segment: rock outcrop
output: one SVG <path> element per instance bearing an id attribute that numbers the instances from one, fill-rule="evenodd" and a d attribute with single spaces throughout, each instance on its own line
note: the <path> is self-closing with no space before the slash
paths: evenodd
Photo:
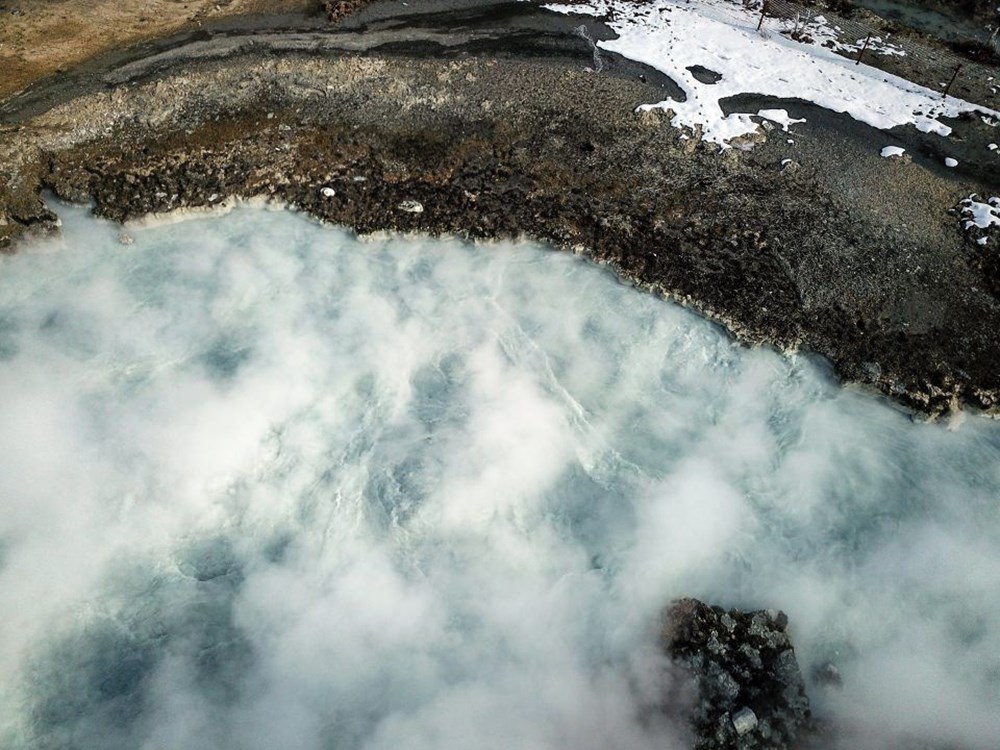
<path id="1" fill-rule="evenodd" d="M 758 749 L 779 750 L 798 747 L 812 720 L 803 678 L 787 630 L 787 618 L 782 612 L 728 610 L 692 599 L 682 599 L 672 605 L 666 615 L 661 636 L 664 649 L 682 668 L 691 673 L 697 685 L 697 698 L 691 718 L 698 750 L 743 750 Z"/>

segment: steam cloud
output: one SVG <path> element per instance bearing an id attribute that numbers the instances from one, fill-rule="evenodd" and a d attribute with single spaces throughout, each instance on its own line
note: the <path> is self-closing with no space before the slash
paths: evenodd
<path id="1" fill-rule="evenodd" d="M 655 649 L 657 613 L 676 595 L 695 595 L 723 605 L 785 609 L 804 668 L 831 660 L 843 674 L 843 689 L 810 688 L 815 711 L 838 729 L 845 747 L 890 747 L 906 736 L 971 748 L 994 748 L 1000 728 L 1000 425 L 972 418 L 957 430 L 916 423 L 872 398 L 836 387 L 809 358 L 743 349 L 696 315 L 618 284 L 609 274 L 575 258 L 524 245 L 470 247 L 459 243 L 398 238 L 364 242 L 285 213 L 240 209 L 231 215 L 139 230 L 128 249 L 115 242 L 116 229 L 66 208 L 64 236 L 0 262 L 0 745 L 14 748 L 341 749 L 680 748 L 687 742 L 681 721 L 653 709 L 685 690 Z"/>

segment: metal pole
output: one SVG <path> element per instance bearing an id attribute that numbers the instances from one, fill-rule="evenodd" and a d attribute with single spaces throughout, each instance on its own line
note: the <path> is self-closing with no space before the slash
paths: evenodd
<path id="1" fill-rule="evenodd" d="M 768 9 L 768 0 L 764 0 L 762 5 L 761 14 L 757 28 L 757 31 L 760 31 Z"/>
<path id="2" fill-rule="evenodd" d="M 870 41 L 872 37 L 872 31 L 868 35 L 862 48 L 859 52 L 856 62 L 856 65 L 860 65 L 864 52 L 866 51 L 869 45 Z"/>
<path id="3" fill-rule="evenodd" d="M 958 64 L 954 72 L 943 93 L 943 99 L 947 98 L 949 90 L 956 79 L 959 73 L 962 68 L 962 64 Z"/>

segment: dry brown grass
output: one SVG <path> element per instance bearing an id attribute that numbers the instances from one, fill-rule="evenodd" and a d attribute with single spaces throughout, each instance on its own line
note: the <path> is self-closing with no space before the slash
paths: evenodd
<path id="1" fill-rule="evenodd" d="M 311 0 L 0 0 L 0 100 L 25 88 L 33 82 L 115 48 L 193 27 L 209 19 L 242 14 L 307 11 L 317 5 Z"/>

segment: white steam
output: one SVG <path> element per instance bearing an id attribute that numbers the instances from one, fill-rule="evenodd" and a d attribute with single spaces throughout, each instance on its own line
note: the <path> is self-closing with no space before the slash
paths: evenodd
<path id="1" fill-rule="evenodd" d="M 1000 425 L 975 418 L 956 431 L 916 423 L 872 398 L 837 388 L 809 359 L 741 348 L 694 314 L 632 290 L 579 259 L 527 246 L 481 246 L 403 239 L 362 242 L 287 214 L 239 209 L 227 216 L 136 230 L 134 246 L 118 245 L 115 228 L 64 209 L 65 235 L 0 262 L 0 745 L 15 748 L 341 749 L 678 748 L 686 745 L 676 696 L 685 694 L 656 649 L 656 616 L 673 597 L 691 594 L 721 605 L 785 609 L 804 670 L 831 660 L 844 676 L 842 690 L 810 685 L 814 707 L 848 747 L 886 748 L 906 736 L 971 748 L 994 748 L 1000 730 Z"/>

